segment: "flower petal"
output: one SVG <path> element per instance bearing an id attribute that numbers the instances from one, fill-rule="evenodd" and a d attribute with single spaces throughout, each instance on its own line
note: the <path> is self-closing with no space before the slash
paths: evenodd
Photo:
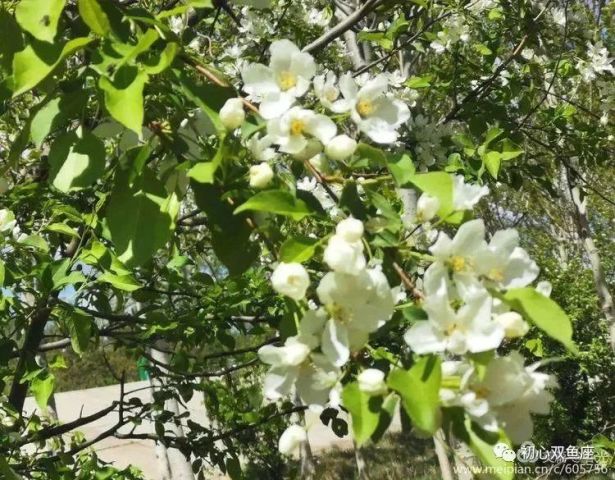
<path id="1" fill-rule="evenodd" d="M 322 335 L 321 347 L 323 352 L 331 362 L 334 365 L 339 367 L 345 364 L 348 360 L 350 355 L 349 346 L 348 333 L 346 327 L 333 319 L 329 319 L 325 325 L 325 328 Z"/>

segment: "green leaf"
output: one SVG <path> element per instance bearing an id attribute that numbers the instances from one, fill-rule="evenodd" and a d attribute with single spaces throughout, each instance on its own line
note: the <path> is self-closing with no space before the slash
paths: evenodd
<path id="1" fill-rule="evenodd" d="M 2 474 L 2 478 L 6 480 L 22 480 L 22 477 L 16 474 L 10 466 L 4 457 L 0 456 L 0 474 Z"/>
<path id="2" fill-rule="evenodd" d="M 462 220 L 463 213 L 459 212 L 455 213 L 453 206 L 453 181 L 450 174 L 443 172 L 431 172 L 413 175 L 411 182 L 423 192 L 435 197 L 440 201 L 440 208 L 437 215 L 446 222 L 456 224 Z"/>
<path id="3" fill-rule="evenodd" d="M 104 143 L 97 137 L 86 130 L 80 135 L 76 132 L 71 132 L 58 137 L 52 145 L 49 153 L 50 173 L 50 179 L 54 186 L 64 192 L 81 189 L 90 186 L 104 173 L 106 153 Z"/>
<path id="4" fill-rule="evenodd" d="M 101 7 L 97 0 L 78 0 L 78 8 L 80 16 L 92 31 L 98 35 L 105 36 L 110 32 L 111 28 L 107 15 Z"/>
<path id="5" fill-rule="evenodd" d="M 485 166 L 488 171 L 494 179 L 497 179 L 498 174 L 500 169 L 501 161 L 501 154 L 496 151 L 490 151 L 483 155 L 482 158 Z"/>
<path id="6" fill-rule="evenodd" d="M 467 417 L 464 422 L 465 430 L 467 437 L 462 439 L 469 445 L 471 449 L 484 465 L 491 467 L 494 476 L 501 480 L 512 480 L 514 477 L 514 464 L 496 456 L 494 450 L 494 445 L 501 443 L 508 445 L 511 449 L 511 443 L 504 433 L 487 432 L 473 422 Z"/>
<path id="7" fill-rule="evenodd" d="M 309 260 L 314 255 L 316 248 L 319 244 L 319 240 L 303 236 L 297 236 L 288 239 L 283 243 L 280 249 L 280 260 L 287 263 L 296 262 L 300 263 Z"/>
<path id="8" fill-rule="evenodd" d="M 399 398 L 397 394 L 391 392 L 385 399 L 382 405 L 379 417 L 378 425 L 372 436 L 372 441 L 377 442 L 382 438 L 388 429 L 394 417 L 397 406 L 399 402 Z"/>
<path id="9" fill-rule="evenodd" d="M 222 141 L 214 157 L 211 161 L 198 163 L 191 168 L 187 173 L 188 177 L 192 178 L 199 183 L 208 184 L 212 184 L 214 181 L 215 174 L 221 164 L 224 157 L 225 149 L 224 144 Z"/>
<path id="10" fill-rule="evenodd" d="M 76 116 L 84 107 L 87 100 L 87 94 L 84 90 L 80 92 L 70 92 L 70 94 L 62 94 L 59 96 L 42 102 L 40 109 L 31 112 L 30 138 L 38 148 L 39 148 L 49 133 L 63 125 L 72 116 Z"/>
<path id="11" fill-rule="evenodd" d="M 427 88 L 431 85 L 432 75 L 426 75 L 424 76 L 413 76 L 406 80 L 405 85 L 410 88 L 417 89 L 423 88 Z"/>
<path id="12" fill-rule="evenodd" d="M 133 292 L 143 287 L 132 276 L 127 274 L 121 275 L 117 275 L 109 272 L 105 272 L 97 278 L 97 281 L 110 284 L 117 289 L 129 292 Z"/>
<path id="13" fill-rule="evenodd" d="M 272 213 L 287 216 L 298 222 L 305 217 L 311 215 L 312 213 L 307 204 L 286 191 L 276 190 L 268 190 L 256 194 L 247 201 L 234 210 L 235 214 L 246 211 L 259 211 Z"/>
<path id="14" fill-rule="evenodd" d="M 63 223 L 52 223 L 45 228 L 45 230 L 53 232 L 58 233 L 71 237 L 75 238 L 79 238 L 78 232 L 69 226 Z"/>
<path id="15" fill-rule="evenodd" d="M 383 399 L 381 396 L 371 396 L 361 391 L 357 382 L 353 382 L 346 385 L 343 390 L 342 395 L 343 405 L 351 413 L 353 435 L 357 445 L 361 446 L 369 439 L 378 427 Z"/>
<path id="16" fill-rule="evenodd" d="M 401 187 L 406 185 L 411 182 L 413 177 L 415 174 L 415 168 L 411 156 L 405 152 L 399 154 L 389 155 L 387 161 L 387 165 L 397 186 Z"/>
<path id="17" fill-rule="evenodd" d="M 0 8 L 0 30 L 2 33 L 2 42 L 0 42 L 0 62 L 3 69 L 8 73 L 10 72 L 14 54 L 24 48 L 22 32 L 13 15 L 11 15 L 5 8 Z"/>
<path id="18" fill-rule="evenodd" d="M 104 93 L 105 105 L 112 117 L 127 128 L 135 132 L 141 139 L 144 114 L 144 101 L 143 94 L 144 88 L 149 78 L 147 73 L 143 71 L 139 71 L 136 67 L 122 67 L 116 72 L 113 82 L 102 75 L 99 80 L 99 86 Z"/>
<path id="19" fill-rule="evenodd" d="M 55 377 L 52 373 L 47 373 L 42 376 L 38 376 L 33 379 L 30 388 L 40 409 L 43 410 L 47 407 L 48 402 L 53 392 L 55 385 Z"/>
<path id="20" fill-rule="evenodd" d="M 121 172 L 111 196 L 106 211 L 108 226 L 120 260 L 130 267 L 143 264 L 150 260 L 155 253 L 167 243 L 174 228 L 174 214 L 165 208 L 168 196 L 163 184 L 158 180 L 150 169 L 145 169 L 142 175 L 130 186 L 127 172 Z"/>
<path id="21" fill-rule="evenodd" d="M 512 309 L 520 313 L 548 335 L 561 343 L 572 352 L 577 353 L 578 350 L 572 339 L 573 332 L 571 322 L 568 316 L 556 302 L 536 291 L 534 288 L 526 287 L 527 288 L 510 289 L 503 297 L 504 301 L 510 305 Z"/>
<path id="22" fill-rule="evenodd" d="M 23 50 L 16 53 L 13 58 L 13 78 L 12 76 L 13 98 L 31 89 L 43 80 L 66 58 L 79 49 L 90 43 L 93 39 L 85 37 L 80 37 L 71 40 L 64 44 L 47 44 L 34 40 Z"/>
<path id="23" fill-rule="evenodd" d="M 0 287 L 4 285 L 5 278 L 6 274 L 6 270 L 4 261 L 1 258 L 0 260 Z"/>
<path id="24" fill-rule="evenodd" d="M 486 147 L 492 142 L 499 137 L 504 133 L 504 130 L 498 127 L 492 127 L 487 131 L 483 145 Z"/>
<path id="25" fill-rule="evenodd" d="M 441 426 L 441 416 L 439 394 L 441 383 L 441 358 L 434 356 L 426 356 L 421 358 L 408 370 L 397 369 L 390 372 L 387 381 L 390 388 L 398 392 L 402 399 L 402 405 L 416 428 L 424 432 L 432 434 Z"/>
<path id="26" fill-rule="evenodd" d="M 15 16 L 17 21 L 21 27 L 35 38 L 41 41 L 52 43 L 55 37 L 59 20 L 67 0 L 21 0 L 15 10 Z"/>
<path id="27" fill-rule="evenodd" d="M 232 88 L 221 87 L 214 85 L 208 85 L 198 84 L 183 71 L 179 71 L 173 68 L 173 72 L 181 86 L 183 94 L 197 106 L 198 106 L 211 122 L 218 135 L 222 135 L 226 133 L 226 129 L 220 120 L 218 112 L 228 98 L 236 96 L 236 94 Z"/>
<path id="28" fill-rule="evenodd" d="M 379 148 L 374 147 L 368 144 L 362 142 L 358 144 L 355 154 L 358 158 L 368 159 L 369 164 L 373 167 L 387 167 L 387 160 L 385 155 L 383 151 Z"/>
<path id="29" fill-rule="evenodd" d="M 92 332 L 93 318 L 80 310 L 73 310 L 67 319 L 71 340 L 71 344 L 74 351 L 79 355 L 86 351 L 91 337 Z"/>
<path id="30" fill-rule="evenodd" d="M 220 189 L 211 185 L 202 184 L 192 181 L 191 185 L 195 198 L 196 205 L 205 212 L 208 222 L 208 228 L 212 236 L 212 245 L 217 258 L 228 268 L 230 275 L 238 275 L 246 271 L 258 257 L 260 251 L 258 243 L 249 241 L 252 229 L 247 222 L 247 214 L 233 215 L 233 207 L 223 198 L 224 192 Z M 236 254 L 241 251 L 241 255 Z"/>
<path id="31" fill-rule="evenodd" d="M 160 54 L 159 60 L 157 64 L 144 66 L 144 70 L 151 75 L 159 74 L 168 68 L 172 63 L 174 59 L 179 50 L 179 45 L 173 42 L 169 42 Z"/>

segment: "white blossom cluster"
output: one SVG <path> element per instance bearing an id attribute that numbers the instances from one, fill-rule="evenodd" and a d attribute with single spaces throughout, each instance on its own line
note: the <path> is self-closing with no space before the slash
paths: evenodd
<path id="1" fill-rule="evenodd" d="M 554 378 L 550 375 L 536 371 L 539 364 L 524 366 L 524 357 L 515 351 L 506 356 L 495 357 L 487 364 L 483 375 L 479 376 L 475 367 L 467 361 L 448 361 L 443 363 L 443 374 L 448 380 L 456 378 L 459 382 L 459 389 L 441 388 L 439 397 L 445 406 L 462 406 L 473 420 L 486 430 L 496 432 L 502 427 L 513 444 L 519 444 L 531 437 L 533 429 L 531 413 L 548 414 L 553 396 L 547 389 L 557 386 Z"/>
<path id="2" fill-rule="evenodd" d="M 496 232 L 488 244 L 485 240 L 485 227 L 482 220 L 473 220 L 463 224 L 453 239 L 442 232 L 430 250 L 435 259 L 425 273 L 423 280 L 425 299 L 423 307 L 428 316 L 428 320 L 415 323 L 406 333 L 405 339 L 412 350 L 420 354 L 446 351 L 455 354 L 477 353 L 497 349 L 504 339 L 522 336 L 527 332 L 528 326 L 519 314 L 511 311 L 500 301 L 492 297 L 489 290 L 502 290 L 527 286 L 535 280 L 539 271 L 525 250 L 518 246 L 519 240 L 517 230 L 509 229 Z"/>
<path id="3" fill-rule="evenodd" d="M 324 261 L 331 270 L 322 277 L 316 290 L 320 305 L 308 310 L 300 321 L 297 335 L 287 339 L 282 347 L 268 345 L 261 348 L 258 353 L 262 361 L 272 366 L 265 378 L 265 395 L 272 400 L 290 394 L 294 385 L 299 396 L 306 404 L 324 406 L 330 399 L 330 394 L 340 379 L 342 367 L 348 362 L 352 353 L 361 350 L 367 343 L 370 335 L 386 323 L 392 315 L 396 303 L 397 289 L 392 289 L 379 266 L 369 266 L 364 254 L 363 236 L 364 228 L 362 222 L 351 217 L 341 221 L 329 240 L 324 252 Z M 280 263 L 271 276 L 273 288 L 280 293 L 297 301 L 304 300 L 310 284 L 308 272 L 299 263 Z"/>
<path id="4" fill-rule="evenodd" d="M 408 106 L 389 92 L 389 79 L 383 74 L 359 83 L 349 72 L 338 79 L 332 71 L 317 75 L 318 67 L 310 54 L 303 52 L 290 40 L 276 40 L 270 47 L 270 65 L 256 63 L 245 65 L 241 71 L 244 91 L 248 100 L 259 104 L 258 113 L 266 122 L 266 135 L 255 134 L 248 140 L 248 147 L 255 159 L 261 162 L 270 162 L 279 153 L 287 154 L 301 160 L 310 160 L 324 152 L 329 160 L 340 161 L 349 158 L 357 149 L 357 140 L 344 133 L 339 134 L 337 125 L 328 114 L 350 118 L 358 131 L 375 143 L 390 144 L 397 141 L 399 128 L 409 120 L 410 112 Z M 238 128 L 246 118 L 241 99 L 230 99 L 219 112 L 222 123 L 230 130 Z M 320 107 L 316 110 L 303 107 L 298 103 L 310 93 L 319 101 Z M 264 188 L 270 179 L 269 174 L 250 181 L 256 188 Z"/>

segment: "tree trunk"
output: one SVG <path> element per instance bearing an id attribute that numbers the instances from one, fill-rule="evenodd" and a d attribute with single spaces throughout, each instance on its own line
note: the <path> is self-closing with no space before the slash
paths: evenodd
<path id="1" fill-rule="evenodd" d="M 170 474 L 170 479 L 175 480 L 194 480 L 194 475 L 192 469 L 191 463 L 178 449 L 167 449 L 161 445 L 165 452 L 164 457 L 162 448 L 157 449 L 157 455 L 159 458 L 163 476 L 166 473 Z M 153 359 L 164 365 L 169 365 L 169 357 L 167 353 L 155 349 L 151 349 L 150 353 Z M 170 421 L 165 427 L 171 431 L 172 436 L 179 438 L 183 438 L 184 434 L 182 426 L 174 421 Z M 165 401 L 165 409 L 173 413 L 175 418 L 180 415 L 179 406 L 177 400 L 173 398 Z M 164 380 L 160 379 L 151 379 L 152 384 L 158 388 L 164 387 Z"/>
<path id="2" fill-rule="evenodd" d="M 608 286 L 602 265 L 599 252 L 593 240 L 587 213 L 586 197 L 582 198 L 582 194 L 578 186 L 571 187 L 572 202 L 574 207 L 574 216 L 576 223 L 578 234 L 589 260 L 592 272 L 595 287 L 599 300 L 601 309 L 606 320 L 609 331 L 609 339 L 611 347 L 615 352 L 615 308 L 612 296 L 608 288 Z"/>
<path id="3" fill-rule="evenodd" d="M 442 480 L 454 480 L 454 475 L 451 466 L 449 458 L 447 452 L 445 435 L 442 429 L 440 429 L 434 434 L 433 439 L 436 456 L 437 456 L 440 469 L 441 475 Z"/>

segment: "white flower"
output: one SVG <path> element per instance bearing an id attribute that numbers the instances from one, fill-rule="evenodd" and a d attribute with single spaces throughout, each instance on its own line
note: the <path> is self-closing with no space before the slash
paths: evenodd
<path id="1" fill-rule="evenodd" d="M 443 25 L 443 30 L 437 33 L 437 39 L 431 42 L 430 46 L 435 52 L 439 54 L 451 49 L 454 44 L 460 41 L 465 42 L 469 41 L 469 28 L 467 24 L 463 23 L 463 18 L 457 14 L 446 19 Z"/>
<path id="2" fill-rule="evenodd" d="M 307 441 L 307 433 L 305 429 L 298 425 L 290 425 L 282 434 L 279 440 L 278 448 L 280 453 L 284 455 L 293 455 L 298 451 L 303 443 Z"/>
<path id="3" fill-rule="evenodd" d="M 552 290 L 552 286 L 551 282 L 547 281 L 539 281 L 536 287 L 536 291 L 540 293 L 546 297 L 550 297 Z"/>
<path id="4" fill-rule="evenodd" d="M 417 218 L 417 222 L 421 223 L 429 221 L 435 217 L 440 207 L 440 202 L 437 198 L 425 193 L 423 193 L 419 198 L 417 202 L 417 208 L 416 212 Z"/>
<path id="5" fill-rule="evenodd" d="M 366 261 L 363 252 L 363 245 L 361 241 L 355 242 L 348 242 L 339 236 L 335 234 L 329 241 L 324 253 L 324 260 L 331 269 L 338 272 L 351 275 L 355 275 L 362 271 L 366 265 Z"/>
<path id="6" fill-rule="evenodd" d="M 498 315 L 495 317 L 495 321 L 503 327 L 506 338 L 515 338 L 524 336 L 529 331 L 529 326 L 523 319 L 521 315 L 516 312 L 509 311 Z"/>
<path id="7" fill-rule="evenodd" d="M 537 364 L 525 367 L 523 357 L 517 352 L 513 352 L 507 356 L 495 358 L 487 366 L 484 378 L 476 387 L 485 397 L 499 422 L 512 442 L 518 444 L 531 438 L 533 429 L 531 413 L 548 414 L 554 396 L 546 389 L 557 385 L 554 378 L 547 374 L 536 372 Z"/>
<path id="8" fill-rule="evenodd" d="M 256 188 L 262 188 L 266 187 L 270 183 L 274 176 L 274 172 L 269 164 L 265 162 L 250 167 L 249 174 L 249 183 L 251 187 Z"/>
<path id="9" fill-rule="evenodd" d="M 12 211 L 7 209 L 0 209 L 0 233 L 5 234 L 11 232 L 17 223 L 14 215 Z"/>
<path id="10" fill-rule="evenodd" d="M 258 352 L 260 359 L 271 366 L 264 379 L 264 394 L 268 399 L 276 400 L 289 395 L 294 387 L 303 402 L 310 405 L 323 405 L 328 401 L 331 390 L 338 383 L 340 371 L 330 363 L 324 355 L 313 352 L 319 345 L 324 325 L 327 319 L 327 314 L 321 309 L 308 311 L 301 320 L 299 327 L 298 335 L 288 338 L 282 348 L 269 345 L 260 348 Z"/>
<path id="11" fill-rule="evenodd" d="M 429 249 L 437 260 L 427 270 L 424 277 L 424 287 L 427 295 L 440 288 L 441 277 L 447 277 L 450 270 L 456 286 L 463 291 L 478 288 L 479 265 L 487 253 L 487 244 L 484 239 L 485 233 L 485 227 L 483 221 L 479 219 L 462 224 L 452 240 L 445 232 L 440 232 L 437 240 Z"/>
<path id="12" fill-rule="evenodd" d="M 313 81 L 314 85 L 314 91 L 321 104 L 328 109 L 332 109 L 333 102 L 335 102 L 339 97 L 340 91 L 336 84 L 337 79 L 335 73 L 329 70 L 326 74 L 316 76 Z"/>
<path id="13" fill-rule="evenodd" d="M 303 96 L 309 88 L 311 79 L 316 74 L 316 65 L 313 58 L 310 54 L 301 52 L 295 44 L 288 40 L 278 40 L 273 42 L 269 49 L 271 54 L 269 66 L 258 64 L 251 64 L 242 70 L 242 76 L 244 84 L 243 90 L 249 94 L 252 99 L 260 103 L 259 111 L 264 118 L 271 119 L 280 116 L 294 104 L 296 98 Z"/>
<path id="14" fill-rule="evenodd" d="M 459 175 L 455 175 L 453 178 L 453 206 L 455 210 L 471 210 L 481 198 L 489 193 L 488 187 L 469 184 L 465 183 L 463 176 Z"/>
<path id="15" fill-rule="evenodd" d="M 391 289 L 386 278 L 379 267 L 364 269 L 357 275 L 351 275 L 335 272 L 326 273 L 316 290 L 320 300 L 324 305 L 330 317 L 326 324 L 322 335 L 321 344 L 322 352 L 326 355 L 330 362 L 337 366 L 345 364 L 351 352 L 356 351 L 363 347 L 368 340 L 369 334 L 375 331 L 387 322 L 393 313 L 395 304 L 395 290 Z"/>
<path id="16" fill-rule="evenodd" d="M 287 296 L 297 301 L 303 299 L 310 283 L 309 277 L 308 273 L 302 265 L 298 263 L 280 263 L 272 274 L 271 278 L 272 286 L 277 292 Z"/>
<path id="17" fill-rule="evenodd" d="M 533 57 L 534 59 L 535 54 L 534 50 L 530 48 L 524 48 L 521 53 L 521 55 L 524 59 L 529 60 L 531 60 Z"/>
<path id="18" fill-rule="evenodd" d="M 326 27 L 330 22 L 332 18 L 332 14 L 330 9 L 324 8 L 311 8 L 307 14 L 306 20 L 308 24 L 314 25 L 322 27 Z"/>
<path id="19" fill-rule="evenodd" d="M 270 120 L 267 125 L 268 133 L 273 139 L 273 142 L 280 147 L 280 151 L 292 154 L 300 154 L 308 145 L 308 141 L 310 137 L 317 139 L 323 144 L 327 144 L 337 133 L 337 128 L 334 122 L 328 117 L 300 107 L 293 107 L 280 117 Z"/>
<path id="20" fill-rule="evenodd" d="M 398 136 L 397 129 L 411 117 L 408 106 L 400 100 L 394 98 L 387 94 L 388 82 L 385 75 L 380 75 L 365 83 L 360 89 L 351 74 L 346 74 L 341 77 L 339 84 L 341 92 L 344 98 L 333 103 L 332 110 L 339 113 L 350 111 L 351 117 L 362 132 L 375 142 L 384 144 L 396 142 Z"/>
<path id="21" fill-rule="evenodd" d="M 525 250 L 518 246 L 519 240 L 518 232 L 512 228 L 496 232 L 489 243 L 487 250 L 479 262 L 479 270 L 487 280 L 496 286 L 504 289 L 525 287 L 534 281 L 538 275 L 539 269 L 535 262 L 531 259 Z"/>
<path id="22" fill-rule="evenodd" d="M 357 275 L 365 268 L 366 262 L 363 252 L 363 248 L 362 237 L 364 228 L 362 222 L 353 218 L 348 218 L 340 222 L 336 228 L 336 234 L 332 236 L 328 243 L 324 253 L 324 261 L 334 271 L 351 275 Z"/>
<path id="23" fill-rule="evenodd" d="M 324 149 L 327 156 L 334 160 L 341 161 L 353 155 L 357 148 L 357 141 L 348 136 L 344 134 L 342 134 L 331 139 Z"/>
<path id="24" fill-rule="evenodd" d="M 311 351 L 310 345 L 303 342 L 301 338 L 297 337 L 289 337 L 281 348 L 271 345 L 266 345 L 260 348 L 258 352 L 259 358 L 265 363 L 276 366 L 295 367 L 302 364 L 307 358 Z"/>
<path id="25" fill-rule="evenodd" d="M 244 123 L 246 115 L 243 106 L 243 101 L 239 98 L 231 98 L 226 101 L 219 113 L 220 120 L 226 129 L 231 130 L 238 128 Z"/>
<path id="26" fill-rule="evenodd" d="M 513 352 L 507 356 L 493 358 L 487 365 L 483 376 L 479 377 L 477 370 L 470 364 L 465 362 L 443 362 L 443 375 L 448 376 L 456 376 L 460 378 L 459 390 L 447 389 L 440 389 L 440 398 L 446 406 L 462 406 L 473 419 L 486 430 L 496 432 L 501 426 L 513 443 L 518 444 L 531 438 L 533 427 L 531 413 L 548 414 L 553 395 L 546 389 L 557 385 L 553 377 L 536 371 L 538 364 L 525 367 L 523 357 L 517 352 Z"/>
<path id="27" fill-rule="evenodd" d="M 261 137 L 258 133 L 251 136 L 247 143 L 247 146 L 255 159 L 261 161 L 266 161 L 271 160 L 276 157 L 277 154 L 273 148 L 270 148 L 273 143 L 273 138 L 267 135 Z"/>
<path id="28" fill-rule="evenodd" d="M 357 377 L 359 388 L 359 390 L 370 395 L 377 396 L 386 393 L 387 388 L 384 380 L 385 376 L 384 372 L 378 369 L 366 369 L 360 373 Z"/>
<path id="29" fill-rule="evenodd" d="M 404 335 L 404 339 L 413 351 L 420 354 L 448 351 L 455 354 L 475 353 L 495 349 L 500 345 L 504 337 L 504 330 L 500 324 L 492 320 L 492 300 L 487 291 L 482 288 L 467 292 L 462 298 L 464 303 L 457 311 L 452 307 L 446 279 L 443 275 L 438 290 L 425 298 L 424 307 L 429 320 L 416 322 Z"/>
<path id="30" fill-rule="evenodd" d="M 593 45 L 588 42 L 587 45 L 588 48 L 587 53 L 588 61 L 580 60 L 577 66 L 584 80 L 588 82 L 596 79 L 599 75 L 608 73 L 615 74 L 615 70 L 612 64 L 613 58 L 609 57 L 609 52 L 607 48 L 603 46 L 602 42 L 598 42 Z"/>
<path id="31" fill-rule="evenodd" d="M 350 217 L 341 221 L 340 221 L 336 227 L 336 234 L 348 242 L 357 242 L 361 240 L 364 233 L 364 228 L 363 224 L 360 220 Z"/>

